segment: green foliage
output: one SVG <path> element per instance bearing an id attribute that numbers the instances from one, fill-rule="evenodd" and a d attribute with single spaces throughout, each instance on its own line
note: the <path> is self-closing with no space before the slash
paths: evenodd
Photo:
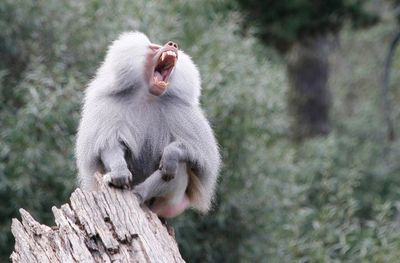
<path id="1" fill-rule="evenodd" d="M 75 186 L 74 141 L 83 91 L 105 54 L 107 45 L 123 30 L 142 30 L 155 42 L 162 43 L 168 40 L 176 40 L 198 65 L 203 79 L 203 105 L 215 129 L 221 148 L 224 162 L 215 209 L 209 216 L 199 216 L 192 212 L 173 220 L 182 253 L 188 262 L 395 262 L 400 255 L 399 229 L 397 221 L 400 189 L 399 140 L 390 145 L 384 142 L 385 132 L 381 115 L 378 85 L 380 69 L 376 59 L 383 59 L 385 50 L 381 47 L 390 41 L 394 23 L 387 21 L 372 29 L 357 33 L 346 27 L 342 34 L 342 48 L 332 58 L 332 73 L 331 84 L 334 100 L 334 130 L 328 137 L 311 140 L 301 145 L 292 144 L 288 138 L 288 119 L 285 108 L 287 92 L 284 65 L 251 37 L 242 38 L 238 33 L 238 18 L 225 10 L 231 6 L 230 1 L 170 1 L 166 4 L 150 1 L 67 1 L 45 0 L 32 2 L 7 0 L 0 3 L 0 55 L 6 59 L 0 61 L 0 195 L 3 201 L 0 205 L 0 261 L 6 261 L 13 247 L 9 230 L 11 218 L 17 216 L 17 209 L 23 207 L 33 213 L 38 220 L 53 225 L 50 206 L 63 204 Z M 400 99 L 400 92 L 394 87 L 391 97 L 395 102 Z M 398 71 L 400 58 L 397 54 L 392 72 Z M 397 88 L 400 79 L 393 74 L 392 86 Z M 393 116 L 399 120 L 400 109 L 394 108 Z"/>
<path id="2" fill-rule="evenodd" d="M 366 0 L 314 0 L 278 1 L 270 0 L 266 1 L 250 0 L 237 0 L 240 7 L 247 15 L 247 19 L 243 21 L 246 26 L 252 25 L 256 27 L 256 33 L 263 42 L 273 45 L 281 51 L 285 51 L 290 47 L 293 42 L 312 36 L 315 36 L 320 34 L 336 32 L 349 20 L 357 27 L 364 26 L 377 21 L 377 15 L 365 10 L 365 4 L 372 1 Z"/>

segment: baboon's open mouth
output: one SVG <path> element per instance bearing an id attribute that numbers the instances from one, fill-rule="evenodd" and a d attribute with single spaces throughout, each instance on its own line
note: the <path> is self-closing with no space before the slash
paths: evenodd
<path id="1" fill-rule="evenodd" d="M 173 69 L 174 69 L 177 59 L 177 52 L 170 50 L 168 50 L 161 53 L 157 61 L 157 63 L 154 70 L 153 77 L 154 85 L 158 87 L 158 88 L 165 89 L 168 85 L 168 81 Z"/>

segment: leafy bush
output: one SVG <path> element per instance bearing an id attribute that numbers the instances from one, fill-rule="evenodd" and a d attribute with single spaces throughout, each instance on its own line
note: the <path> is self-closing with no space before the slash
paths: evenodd
<path id="1" fill-rule="evenodd" d="M 143 31 L 155 42 L 162 43 L 175 39 L 183 49 L 192 56 L 202 73 L 203 85 L 202 103 L 214 127 L 221 146 L 224 162 L 215 209 L 210 215 L 203 217 L 190 212 L 173 220 L 182 254 L 190 262 L 395 262 L 400 252 L 399 229 L 395 218 L 398 214 L 399 186 L 399 140 L 390 145 L 384 142 L 384 131 L 380 109 L 378 82 L 381 67 L 375 60 L 383 58 L 382 44 L 388 42 L 394 26 L 391 20 L 383 22 L 373 29 L 356 33 L 347 28 L 342 34 L 342 51 L 332 57 L 334 64 L 331 85 L 335 101 L 333 118 L 335 122 L 334 132 L 328 137 L 311 140 L 301 145 L 294 144 L 287 139 L 288 120 L 285 107 L 287 87 L 282 64 L 270 50 L 263 47 L 251 37 L 238 34 L 238 15 L 227 11 L 230 1 L 172 1 L 166 4 L 148 1 L 119 1 L 112 4 L 108 1 L 16 1 L 6 0 L 0 3 L 0 53 L 5 59 L 0 62 L 0 124 L 0 195 L 3 201 L 0 205 L 0 253 L 4 262 L 12 250 L 12 238 L 9 231 L 11 218 L 16 217 L 18 208 L 23 207 L 44 223 L 53 225 L 50 206 L 63 204 L 75 186 L 75 167 L 73 153 L 74 139 L 84 87 L 93 75 L 105 53 L 107 46 L 120 32 L 133 29 Z M 397 90 L 391 94 L 395 100 L 400 96 Z M 399 109 L 395 109 L 394 116 L 399 117 Z M 394 87 L 400 80 L 393 78 Z M 394 66 L 399 66 L 399 56 Z"/>

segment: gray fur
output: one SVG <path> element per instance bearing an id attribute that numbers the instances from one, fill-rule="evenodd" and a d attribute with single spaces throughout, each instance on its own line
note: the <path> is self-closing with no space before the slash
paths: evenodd
<path id="1" fill-rule="evenodd" d="M 167 90 L 164 94 L 158 97 L 150 94 L 144 75 L 144 63 L 150 42 L 144 34 L 137 32 L 123 33 L 110 47 L 104 62 L 86 91 L 81 121 L 79 126 L 76 147 L 76 154 L 80 186 L 88 190 L 96 190 L 94 175 L 96 171 L 105 172 L 105 179 L 119 186 L 143 183 L 135 188 L 142 189 L 141 194 L 149 198 L 159 190 L 151 192 L 150 186 L 155 188 L 168 183 L 157 179 L 173 172 L 178 178 L 188 165 L 194 170 L 201 183 L 203 190 L 200 194 L 200 203 L 192 205 L 202 210 L 209 210 L 213 198 L 220 165 L 220 157 L 217 144 L 210 126 L 199 105 L 200 87 L 199 73 L 189 56 L 179 50 L 177 64 L 170 78 Z M 168 187 L 180 188 L 187 178 L 175 183 L 171 183 Z"/>

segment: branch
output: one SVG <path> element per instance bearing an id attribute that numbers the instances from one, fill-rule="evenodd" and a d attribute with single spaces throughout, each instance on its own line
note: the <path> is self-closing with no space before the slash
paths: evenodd
<path id="1" fill-rule="evenodd" d="M 395 133 L 393 124 L 390 114 L 391 116 L 391 107 L 389 97 L 390 75 L 390 71 L 392 64 L 393 57 L 395 53 L 396 48 L 400 41 L 400 33 L 399 31 L 392 41 L 389 48 L 387 55 L 385 59 L 384 70 L 382 84 L 382 91 L 383 101 L 384 105 L 383 106 L 384 116 L 387 128 L 388 135 L 388 139 L 392 142 L 395 138 Z"/>
<path id="2" fill-rule="evenodd" d="M 15 238 L 15 248 L 11 256 L 12 262 L 52 262 L 167 262 L 184 262 L 181 256 L 176 242 L 155 214 L 145 208 L 141 208 L 135 195 L 131 191 L 102 186 L 100 192 L 85 192 L 79 189 L 72 193 L 69 204 L 64 204 L 60 208 L 52 207 L 55 218 L 56 227 L 50 227 L 38 223 L 27 211 L 20 209 L 22 221 L 13 218 L 11 230 Z"/>

